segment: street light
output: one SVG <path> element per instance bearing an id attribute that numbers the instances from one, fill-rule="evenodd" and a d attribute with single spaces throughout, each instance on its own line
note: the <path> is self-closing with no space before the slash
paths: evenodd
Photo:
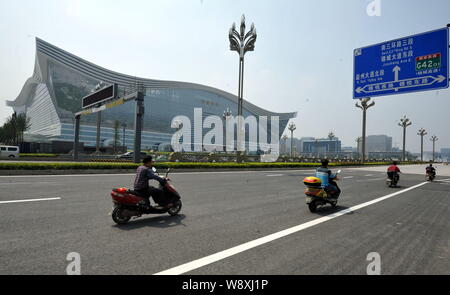
<path id="1" fill-rule="evenodd" d="M 421 136 L 421 162 L 423 162 L 423 137 L 428 134 L 427 133 L 425 130 L 426 129 L 420 128 L 417 134 L 417 135 Z"/>
<path id="2" fill-rule="evenodd" d="M 284 141 L 284 149 L 285 149 L 284 153 L 286 153 L 287 149 L 287 141 L 288 137 L 285 133 L 285 136 L 284 134 L 282 138 Z"/>
<path id="3" fill-rule="evenodd" d="M 369 105 L 370 98 L 363 98 L 365 99 L 360 99 L 361 103 L 360 104 L 356 103 L 355 106 L 363 110 L 363 117 L 362 144 L 362 163 L 364 163 L 365 159 L 365 154 L 366 134 L 366 110 L 375 105 L 375 103 L 373 100 Z"/>
<path id="4" fill-rule="evenodd" d="M 430 138 L 430 141 L 434 142 L 433 143 L 433 158 L 432 162 L 434 163 L 435 159 L 435 142 L 438 141 L 438 137 L 434 135 Z"/>
<path id="5" fill-rule="evenodd" d="M 238 137 L 237 145 L 238 149 L 237 154 L 239 159 L 241 143 L 242 139 L 240 135 L 244 134 L 243 133 L 242 126 L 242 118 L 241 118 L 243 114 L 242 110 L 243 106 L 243 90 L 244 68 L 244 57 L 246 52 L 250 51 L 254 51 L 256 41 L 257 37 L 256 28 L 253 22 L 250 29 L 246 34 L 245 31 L 246 27 L 245 22 L 245 16 L 242 14 L 240 28 L 240 32 L 237 32 L 235 22 L 232 26 L 229 31 L 230 51 L 236 51 L 239 55 L 239 70 L 238 103 L 238 132 L 237 139 Z"/>
<path id="6" fill-rule="evenodd" d="M 227 107 L 228 108 L 224 111 L 222 116 L 225 121 L 224 130 L 225 141 L 224 142 L 224 151 L 227 152 L 226 147 L 227 142 L 226 141 L 227 136 L 226 133 L 229 132 L 230 132 L 227 128 L 227 121 L 232 115 L 232 114 L 231 110 Z M 234 133 L 234 125 L 233 127 L 233 135 Z M 234 148 L 234 142 L 233 144 L 233 150 Z M 233 136 L 234 138 L 234 135 Z"/>
<path id="7" fill-rule="evenodd" d="M 403 161 L 405 161 L 405 157 L 406 149 L 405 151 L 406 139 L 406 128 L 411 125 L 412 125 L 412 123 L 409 118 L 408 119 L 405 115 L 404 117 L 400 119 L 400 123 L 398 123 L 399 126 L 403 128 Z"/>
<path id="8" fill-rule="evenodd" d="M 330 134 L 329 132 L 328 137 L 330 141 L 329 146 L 329 152 L 331 152 L 331 142 L 335 136 L 336 135 L 332 132 L 334 131 L 330 131 Z"/>
<path id="9" fill-rule="evenodd" d="M 292 121 L 288 127 L 288 130 L 292 131 L 291 132 L 291 143 L 290 156 L 292 159 L 293 155 L 293 133 L 296 129 L 296 126 Z"/>
<path id="10" fill-rule="evenodd" d="M 357 153 L 359 156 L 360 148 L 360 144 L 362 140 L 362 137 L 357 137 L 355 141 L 357 142 Z"/>

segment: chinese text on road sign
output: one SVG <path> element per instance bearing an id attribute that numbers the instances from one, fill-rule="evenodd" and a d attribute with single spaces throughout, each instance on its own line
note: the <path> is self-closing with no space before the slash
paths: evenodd
<path id="1" fill-rule="evenodd" d="M 397 94 L 418 91 L 431 90 L 445 88 L 449 87 L 448 50 L 449 43 L 448 38 L 448 28 L 437 30 L 357 49 L 354 52 L 354 76 L 353 99 L 368 97 Z"/>

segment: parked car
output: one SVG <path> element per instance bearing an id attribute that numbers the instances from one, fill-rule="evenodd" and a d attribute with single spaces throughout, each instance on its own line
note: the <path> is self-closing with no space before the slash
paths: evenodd
<path id="1" fill-rule="evenodd" d="M 19 147 L 17 146 L 0 146 L 0 158 L 7 159 L 19 158 Z"/>
<path id="2" fill-rule="evenodd" d="M 116 156 L 117 159 L 134 159 L 134 152 L 127 152 L 121 155 Z M 140 155 L 141 159 L 142 159 L 147 156 L 147 153 L 143 152 L 140 152 Z"/>

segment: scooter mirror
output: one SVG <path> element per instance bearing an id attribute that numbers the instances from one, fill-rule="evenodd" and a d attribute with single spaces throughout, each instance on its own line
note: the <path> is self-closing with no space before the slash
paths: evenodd
<path id="1" fill-rule="evenodd" d="M 155 167 L 152 167 L 152 170 L 155 174 L 157 171 Z"/>
<path id="2" fill-rule="evenodd" d="M 341 170 L 339 170 L 338 169 L 337 174 L 340 174 L 341 172 Z"/>

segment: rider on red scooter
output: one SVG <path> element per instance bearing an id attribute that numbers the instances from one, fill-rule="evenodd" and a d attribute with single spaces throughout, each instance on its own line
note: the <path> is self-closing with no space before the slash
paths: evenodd
<path id="1" fill-rule="evenodd" d="M 399 173 L 401 173 L 400 169 L 398 168 L 397 163 L 395 160 L 392 165 L 388 167 L 387 172 L 388 178 L 392 180 L 394 180 L 394 177 L 398 178 L 397 179 L 398 182 L 399 180 Z"/>
<path id="2" fill-rule="evenodd" d="M 151 156 L 148 156 L 143 159 L 143 165 L 139 166 L 136 171 L 136 177 L 134 183 L 134 191 L 138 193 L 146 199 L 148 207 L 150 203 L 149 197 L 152 196 L 155 202 L 159 205 L 156 209 L 161 209 L 167 207 L 169 207 L 173 204 L 167 204 L 163 197 L 163 191 L 155 187 L 149 185 L 149 180 L 155 180 L 159 182 L 163 187 L 168 179 L 160 177 L 153 172 L 152 167 L 154 162 Z"/>

